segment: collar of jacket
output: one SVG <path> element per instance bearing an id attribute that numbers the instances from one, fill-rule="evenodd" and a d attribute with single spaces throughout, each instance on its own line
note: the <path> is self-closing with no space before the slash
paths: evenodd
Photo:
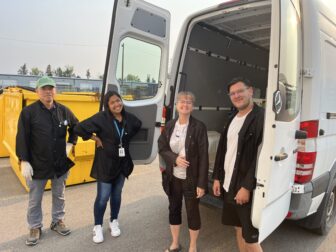
<path id="1" fill-rule="evenodd" d="M 246 132 L 258 113 L 261 109 L 258 105 L 254 103 L 252 110 L 247 116 L 241 129 L 239 132 L 239 137 L 238 142 L 242 141 L 242 137 L 246 134 Z M 229 120 L 224 130 L 226 131 L 225 135 L 226 133 L 227 135 L 227 131 L 229 127 L 233 119 L 238 113 L 238 111 L 235 111 L 235 113 L 231 115 Z"/>
<path id="2" fill-rule="evenodd" d="M 252 110 L 247 116 L 241 129 L 239 132 L 239 140 L 237 141 L 241 141 L 242 136 L 244 136 L 248 128 L 251 123 L 255 118 L 258 113 L 261 109 L 255 102 L 252 109 Z M 229 116 L 229 120 L 228 121 L 224 126 L 223 131 L 222 131 L 225 137 L 227 137 L 227 132 L 230 125 L 234 117 L 238 114 L 238 110 L 237 109 L 234 113 Z"/>
<path id="3" fill-rule="evenodd" d="M 253 107 L 251 111 L 247 116 L 245 121 L 249 118 L 253 117 L 259 112 L 261 108 L 255 103 L 253 103 Z M 239 111 L 238 110 L 234 110 L 232 114 L 229 117 L 228 123 L 227 124 L 227 128 L 231 122 L 236 115 L 237 115 Z M 244 123 L 245 125 L 245 122 Z"/>
<path id="4" fill-rule="evenodd" d="M 121 112 L 122 116 L 122 127 L 125 128 L 126 126 L 126 125 L 127 119 L 126 121 L 127 116 L 127 112 L 124 110 Z M 112 113 L 108 110 L 104 110 L 104 112 L 108 119 L 109 118 L 112 122 L 113 124 L 113 120 L 117 120 L 116 119 Z"/>
<path id="5" fill-rule="evenodd" d="M 185 145 L 186 150 L 188 149 L 191 139 L 193 133 L 195 128 L 196 122 L 194 117 L 190 115 L 189 120 L 186 136 Z M 172 120 L 170 125 L 168 129 L 167 127 L 167 137 L 169 143 L 170 139 L 175 127 L 175 125 L 178 119 L 178 117 Z"/>
<path id="6" fill-rule="evenodd" d="M 38 102 L 41 108 L 44 109 L 51 110 L 47 108 L 41 101 L 42 100 L 38 100 Z M 58 107 L 58 103 L 54 100 L 53 99 L 53 104 L 51 109 L 56 109 Z"/>

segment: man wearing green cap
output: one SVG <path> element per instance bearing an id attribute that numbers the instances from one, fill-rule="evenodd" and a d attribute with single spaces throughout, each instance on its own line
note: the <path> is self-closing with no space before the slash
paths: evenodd
<path id="1" fill-rule="evenodd" d="M 64 208 L 64 199 L 65 183 L 69 170 L 74 164 L 68 157 L 73 145 L 76 144 L 77 136 L 73 133 L 73 129 L 78 120 L 68 108 L 54 100 L 56 92 L 56 85 L 54 80 L 46 76 L 39 79 L 36 83 L 36 90 L 39 100 L 30 105 L 23 108 L 18 123 L 18 129 L 16 139 L 16 153 L 20 161 L 21 171 L 26 180 L 29 190 L 29 203 L 27 215 L 27 219 L 30 231 L 26 244 L 31 246 L 37 244 L 41 236 L 42 220 L 42 199 L 45 186 L 48 180 L 51 179 L 52 201 L 52 222 L 50 228 L 63 236 L 70 234 L 70 230 L 65 225 L 63 221 L 65 213 Z M 66 137 L 67 129 L 70 134 L 66 143 Z"/>

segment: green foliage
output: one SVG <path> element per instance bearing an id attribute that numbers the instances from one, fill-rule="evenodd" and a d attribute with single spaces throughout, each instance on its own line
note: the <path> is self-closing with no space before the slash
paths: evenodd
<path id="1" fill-rule="evenodd" d="M 49 64 L 46 69 L 45 73 L 46 75 L 51 77 L 52 75 L 53 77 L 53 73 L 51 69 L 51 65 Z"/>
<path id="2" fill-rule="evenodd" d="M 39 76 L 43 76 L 44 72 L 43 74 L 43 71 L 39 70 L 37 67 L 33 67 L 32 69 L 31 67 L 30 75 Z"/>
<path id="3" fill-rule="evenodd" d="M 74 72 L 74 67 L 72 66 L 67 65 L 66 64 L 65 69 L 63 72 L 63 77 L 76 77 L 76 74 Z"/>
<path id="4" fill-rule="evenodd" d="M 28 70 L 25 62 L 22 66 L 21 65 L 18 71 L 18 74 L 23 75 L 27 75 L 28 74 Z"/>
<path id="5" fill-rule="evenodd" d="M 126 81 L 140 82 L 141 80 L 140 79 L 137 75 L 129 74 L 126 76 Z"/>
<path id="6" fill-rule="evenodd" d="M 74 71 L 74 67 L 72 66 L 66 65 L 64 69 L 60 68 L 62 67 L 57 67 L 55 71 L 54 70 L 54 75 L 58 77 L 63 77 L 74 78 L 78 78 L 79 75 L 76 75 Z"/>
<path id="7" fill-rule="evenodd" d="M 57 69 L 56 67 L 55 73 L 54 71 L 55 76 L 59 77 L 63 77 L 63 71 L 59 66 Z"/>

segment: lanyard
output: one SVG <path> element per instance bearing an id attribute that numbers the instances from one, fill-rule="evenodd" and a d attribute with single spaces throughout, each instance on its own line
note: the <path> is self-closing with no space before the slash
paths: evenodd
<path id="1" fill-rule="evenodd" d="M 120 138 L 120 148 L 122 145 L 122 138 L 124 133 L 124 129 L 123 127 L 120 133 L 120 130 L 117 124 L 116 120 L 114 120 L 114 124 L 118 134 Z"/>

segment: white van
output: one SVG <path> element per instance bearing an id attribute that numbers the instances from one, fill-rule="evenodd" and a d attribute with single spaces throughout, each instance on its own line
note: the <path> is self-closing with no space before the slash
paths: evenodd
<path id="1" fill-rule="evenodd" d="M 234 77 L 243 76 L 251 80 L 254 86 L 255 102 L 265 107 L 264 134 L 256 171 L 257 184 L 253 199 L 252 221 L 254 226 L 260 230 L 260 241 L 266 238 L 285 218 L 299 220 L 300 224 L 325 235 L 335 222 L 336 208 L 336 34 L 336 8 L 334 0 L 286 0 L 232 1 L 209 8 L 189 17 L 184 24 L 177 42 L 169 77 L 167 76 L 170 21 L 169 12 L 140 0 L 115 0 L 104 80 L 104 90 L 118 90 L 123 95 L 127 109 L 142 119 L 143 127 L 132 145 L 132 157 L 142 163 L 151 163 L 157 154 L 157 139 L 160 133 L 162 113 L 164 107 L 166 121 L 175 117 L 175 101 L 178 91 L 185 90 L 191 91 L 197 96 L 193 115 L 204 122 L 208 128 L 210 145 L 209 152 L 211 165 L 215 154 L 219 135 L 232 108 L 229 98 L 226 93 L 226 83 Z"/>

